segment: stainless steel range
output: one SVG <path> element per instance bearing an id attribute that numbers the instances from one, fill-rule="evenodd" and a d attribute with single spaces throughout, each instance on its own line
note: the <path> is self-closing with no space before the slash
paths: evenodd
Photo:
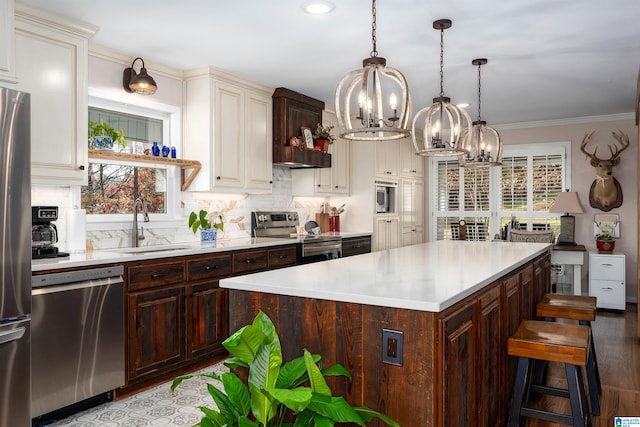
<path id="1" fill-rule="evenodd" d="M 297 235 L 297 228 L 300 224 L 297 212 L 279 211 L 260 211 L 258 212 L 252 212 L 251 218 L 252 222 L 252 236 L 257 237 L 288 238 L 297 237 L 301 242 L 298 252 L 298 263 L 302 264 L 333 259 L 341 257 L 342 245 L 342 238 L 338 235 L 316 235 L 311 233 L 303 235 Z"/>

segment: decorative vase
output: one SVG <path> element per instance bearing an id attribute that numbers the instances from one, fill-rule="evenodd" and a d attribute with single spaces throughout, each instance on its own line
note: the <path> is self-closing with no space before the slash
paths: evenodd
<path id="1" fill-rule="evenodd" d="M 314 141 L 314 148 L 316 151 L 327 152 L 328 150 L 329 145 L 329 141 L 327 140 L 322 139 L 318 139 Z"/>
<path id="2" fill-rule="evenodd" d="M 612 253 L 614 249 L 615 245 L 615 241 L 613 240 L 597 240 L 596 242 L 597 248 L 599 253 L 605 254 Z"/>
<path id="3" fill-rule="evenodd" d="M 201 234 L 201 241 L 215 241 L 217 236 L 217 229 L 215 228 L 211 228 L 209 229 L 202 229 L 200 230 Z"/>
<path id="4" fill-rule="evenodd" d="M 93 138 L 94 146 L 96 149 L 105 150 L 112 150 L 113 148 L 113 140 L 110 136 L 102 135 L 100 136 L 96 136 Z"/>

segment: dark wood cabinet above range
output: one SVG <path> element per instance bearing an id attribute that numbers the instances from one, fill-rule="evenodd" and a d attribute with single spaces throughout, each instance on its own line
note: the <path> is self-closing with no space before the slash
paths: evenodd
<path id="1" fill-rule="evenodd" d="M 273 163 L 291 168 L 314 167 L 318 168 L 331 167 L 331 158 L 330 154 L 303 148 L 289 146 L 289 141 L 292 136 L 302 136 L 301 127 L 307 127 L 314 131 L 318 123 L 322 123 L 322 112 L 324 108 L 324 102 L 315 99 L 285 88 L 277 88 L 273 94 L 273 134 L 274 140 Z"/>

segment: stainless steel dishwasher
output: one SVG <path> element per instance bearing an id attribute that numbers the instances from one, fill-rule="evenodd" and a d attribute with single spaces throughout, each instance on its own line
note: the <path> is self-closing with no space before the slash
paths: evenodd
<path id="1" fill-rule="evenodd" d="M 61 272 L 32 276 L 32 332 L 31 336 L 32 400 L 31 410 L 32 418 L 36 418 L 107 393 L 109 398 L 112 390 L 123 385 L 125 376 L 125 328 L 123 266 L 111 266 L 90 269 Z"/>

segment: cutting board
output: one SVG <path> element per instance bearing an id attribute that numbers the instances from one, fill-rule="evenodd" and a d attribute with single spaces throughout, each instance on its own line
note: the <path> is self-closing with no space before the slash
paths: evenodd
<path id="1" fill-rule="evenodd" d="M 316 213 L 315 216 L 316 221 L 320 227 L 321 228 L 321 232 L 324 233 L 329 231 L 329 214 L 325 213 Z"/>

